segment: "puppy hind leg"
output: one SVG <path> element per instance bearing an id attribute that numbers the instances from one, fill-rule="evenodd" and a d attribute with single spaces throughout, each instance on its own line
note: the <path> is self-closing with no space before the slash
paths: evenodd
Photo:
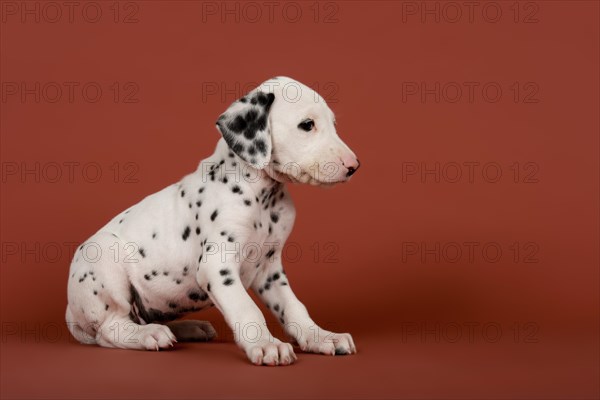
<path id="1" fill-rule="evenodd" d="M 98 330 L 97 343 L 104 347 L 143 350 L 154 350 L 165 349 L 173 346 L 177 340 L 175 336 L 167 326 L 159 324 L 155 324 L 139 325 L 127 317 L 116 317 L 107 318 Z"/>
<path id="2" fill-rule="evenodd" d="M 65 319 L 66 319 L 67 328 L 76 340 L 83 344 L 95 344 L 97 343 L 93 334 L 93 332 L 88 332 L 81 327 L 77 322 L 70 307 L 71 306 L 67 306 Z"/>

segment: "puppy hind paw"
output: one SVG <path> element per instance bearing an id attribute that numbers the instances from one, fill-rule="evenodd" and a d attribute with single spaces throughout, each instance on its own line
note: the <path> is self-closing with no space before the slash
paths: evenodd
<path id="1" fill-rule="evenodd" d="M 188 320 L 184 320 L 180 321 L 174 321 L 167 324 L 167 326 L 171 329 L 178 341 L 185 342 L 203 342 L 213 340 L 217 335 L 217 333 L 213 326 L 208 321 Z"/>

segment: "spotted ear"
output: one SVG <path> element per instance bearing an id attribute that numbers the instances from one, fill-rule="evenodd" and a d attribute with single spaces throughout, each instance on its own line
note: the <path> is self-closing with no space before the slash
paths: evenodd
<path id="1" fill-rule="evenodd" d="M 216 124 L 218 129 L 233 152 L 256 168 L 261 169 L 265 167 L 270 160 L 272 145 L 269 120 L 269 114 L 271 106 L 275 98 L 275 94 L 258 91 L 241 98 L 233 103 L 219 118 Z"/>

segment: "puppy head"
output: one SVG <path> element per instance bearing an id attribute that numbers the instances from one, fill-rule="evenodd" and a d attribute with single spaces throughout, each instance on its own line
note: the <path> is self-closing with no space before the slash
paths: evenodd
<path id="1" fill-rule="evenodd" d="M 283 182 L 287 181 L 317 185 L 328 185 L 347 181 L 360 165 L 355 155 L 339 137 L 336 130 L 334 114 L 320 95 L 308 87 L 290 78 L 278 77 L 265 82 L 245 96 L 233 103 L 219 119 L 216 125 L 230 148 L 239 156 L 255 168 L 264 169 L 272 178 Z"/>

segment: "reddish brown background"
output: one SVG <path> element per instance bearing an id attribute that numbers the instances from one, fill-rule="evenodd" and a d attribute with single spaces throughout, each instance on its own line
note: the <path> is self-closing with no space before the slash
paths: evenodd
<path id="1" fill-rule="evenodd" d="M 598 3 L 594 1 L 534 1 L 537 12 L 521 3 L 516 23 L 513 2 L 496 2 L 504 13 L 497 23 L 485 21 L 479 7 L 470 23 L 465 7 L 458 23 L 403 14 L 403 7 L 424 7 L 424 3 L 358 1 L 320 4 L 316 23 L 313 2 L 297 2 L 304 14 L 297 24 L 284 19 L 280 1 L 271 23 L 265 14 L 259 23 L 202 15 L 202 2 L 139 1 L 134 23 L 124 24 L 125 4 L 120 3 L 120 23 L 112 22 L 111 2 L 100 2 L 104 14 L 98 23 L 85 22 L 77 12 L 73 23 L 24 20 L 2 9 L 1 40 L 1 150 L 3 173 L 1 203 L 2 233 L 1 303 L 2 321 L 1 392 L 2 398 L 189 398 L 193 397 L 392 398 L 595 398 L 599 397 L 598 336 L 598 105 Z M 75 344 L 63 329 L 57 334 L 52 330 L 63 323 L 70 244 L 83 241 L 116 213 L 193 170 L 200 159 L 210 154 L 218 137 L 213 121 L 236 96 L 206 95 L 207 86 L 230 90 L 284 74 L 320 88 L 338 116 L 340 134 L 359 156 L 363 166 L 350 183 L 330 190 L 293 186 L 299 216 L 291 239 L 303 250 L 301 260 L 286 266 L 293 286 L 318 322 L 331 329 L 353 332 L 359 355 L 333 358 L 301 354 L 298 364 L 287 368 L 254 368 L 231 341 L 217 312 L 199 314 L 217 324 L 222 340 L 209 344 L 179 344 L 174 351 L 151 353 L 103 349 Z M 496 82 L 504 92 L 495 104 L 480 97 L 456 102 L 402 96 L 403 83 Z M 498 183 L 486 183 L 480 175 L 454 183 L 402 176 L 402 168 L 412 162 L 444 165 L 453 162 L 499 163 L 504 174 Z M 96 104 L 84 101 L 80 95 L 53 103 L 8 94 L 10 84 L 55 82 L 98 82 L 104 95 Z M 488 262 L 477 252 L 473 262 L 402 256 L 403 242 L 432 247 L 454 243 L 496 243 L 504 252 L 499 262 Z M 99 163 L 103 176 L 96 184 L 82 178 L 80 167 L 71 184 L 65 170 L 59 183 L 6 173 L 11 166 L 33 168 L 38 161 L 40 168 L 58 162 Z M 137 84 L 136 103 L 114 102 L 109 86 L 116 82 Z M 514 182 L 510 164 L 535 163 L 537 183 Z M 537 102 L 514 101 L 510 89 L 514 82 L 535 84 Z M 485 323 L 503 329 L 497 342 L 481 331 Z M 136 183 L 125 183 L 126 163 L 137 165 Z M 522 251 L 515 263 L 509 245 L 519 241 Z M 460 326 L 462 337 L 451 341 L 452 326 Z M 476 325 L 473 341 L 468 338 L 467 324 Z M 110 166 L 119 162 L 117 184 Z M 19 251 L 34 248 L 33 253 L 13 254 L 15 246 Z M 427 2 L 432 8 L 446 3 Z M 49 253 L 59 245 L 61 254 Z"/>

